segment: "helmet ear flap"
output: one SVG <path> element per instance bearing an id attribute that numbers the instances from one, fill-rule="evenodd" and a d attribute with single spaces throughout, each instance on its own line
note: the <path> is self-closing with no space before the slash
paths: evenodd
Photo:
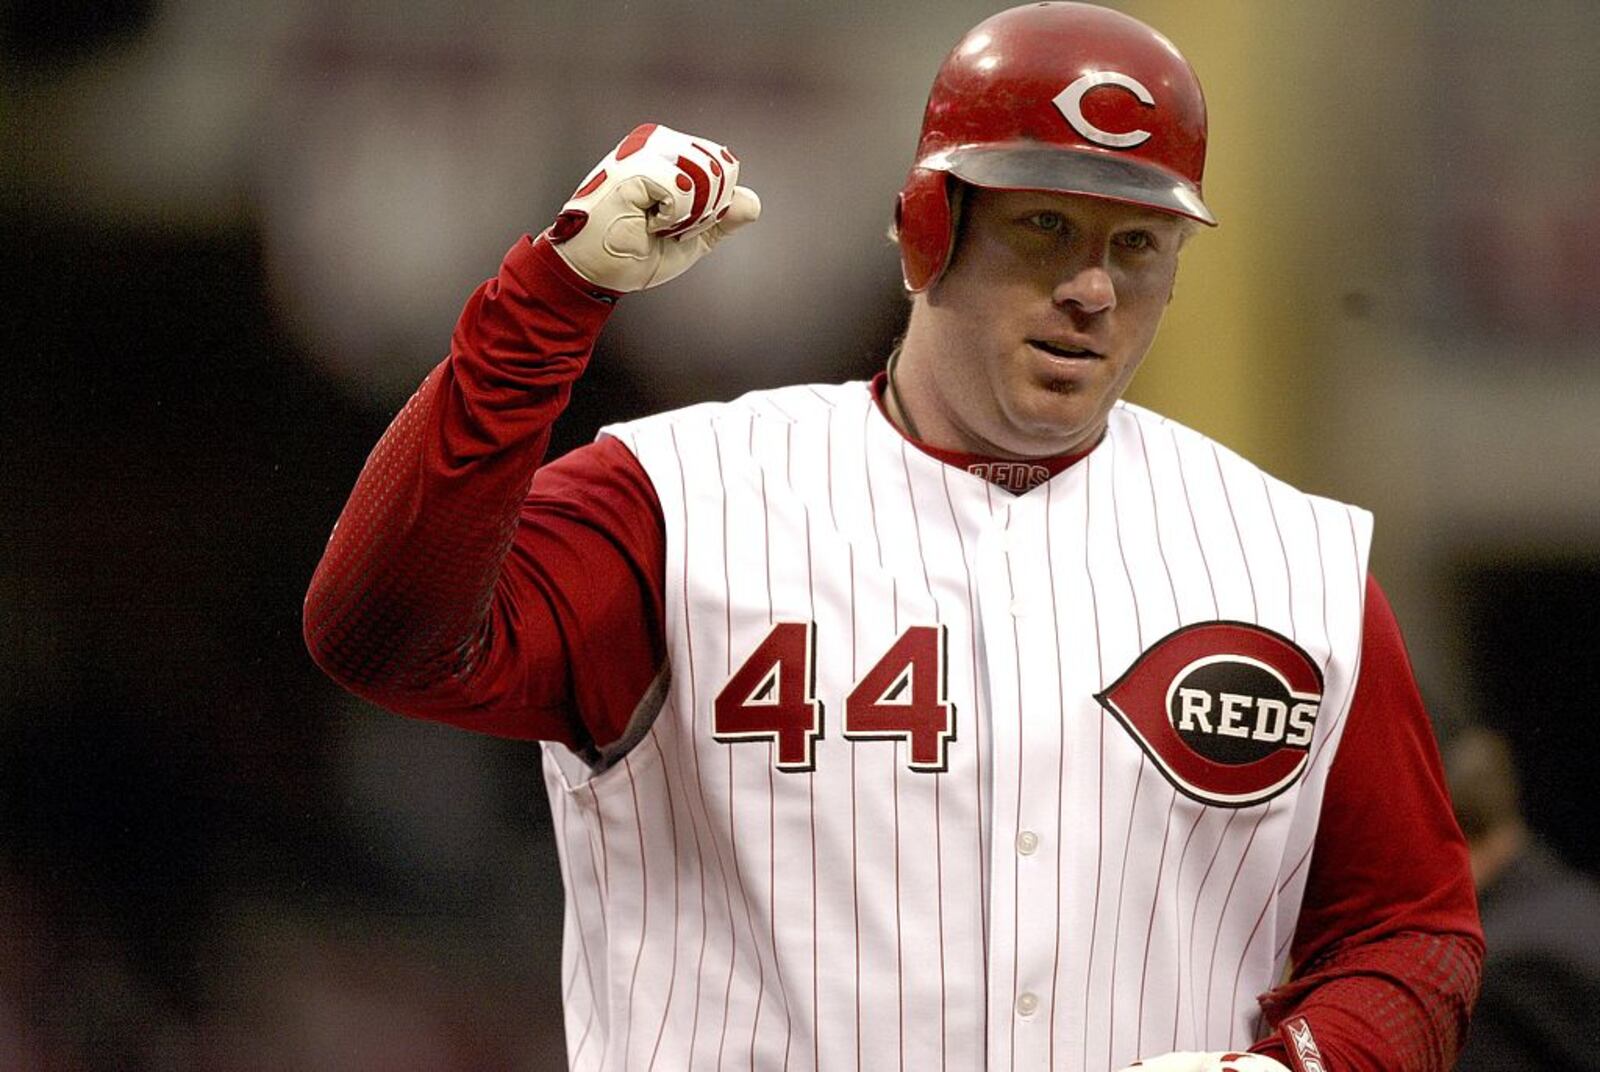
<path id="1" fill-rule="evenodd" d="M 953 245 L 953 220 L 947 176 L 944 172 L 920 167 L 913 169 L 897 199 L 895 209 L 895 232 L 900 248 L 904 282 L 908 291 L 915 293 L 925 290 L 936 281 L 948 265 Z"/>

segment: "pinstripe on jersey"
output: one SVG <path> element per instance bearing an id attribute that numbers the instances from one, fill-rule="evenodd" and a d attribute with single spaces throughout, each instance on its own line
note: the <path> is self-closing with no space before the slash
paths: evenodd
<path id="1" fill-rule="evenodd" d="M 546 746 L 545 766 L 568 891 L 564 976 L 569 1055 L 573 1069 L 1114 1069 L 1145 1053 L 1246 1046 L 1258 1028 L 1255 997 L 1281 974 L 1303 889 L 1322 793 L 1357 674 L 1370 518 L 1363 511 L 1297 492 L 1196 433 L 1127 403 L 1114 409 L 1106 438 L 1087 458 L 1020 497 L 917 451 L 881 416 L 864 383 L 763 392 L 612 427 L 654 482 L 666 520 L 669 685 L 659 717 L 625 758 L 597 774 L 561 746 Z M 1212 807 L 1179 792 L 1094 697 L 1163 637 L 1182 626 L 1221 619 L 1259 624 L 1295 642 L 1322 670 L 1325 690 L 1305 772 L 1289 791 L 1251 808 Z M 804 769 L 780 769 L 772 740 L 715 738 L 712 711 L 717 693 L 780 623 L 811 623 L 821 728 Z M 954 726 L 943 771 L 914 770 L 907 740 L 844 736 L 845 698 L 908 628 L 940 626 Z"/>

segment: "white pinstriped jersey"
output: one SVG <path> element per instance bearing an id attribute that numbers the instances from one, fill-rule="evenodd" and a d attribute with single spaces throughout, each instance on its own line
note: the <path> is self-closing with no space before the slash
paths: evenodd
<path id="1" fill-rule="evenodd" d="M 1105 440 L 1086 458 L 1021 496 L 918 452 L 882 416 L 864 383 L 763 392 L 611 427 L 650 474 L 665 516 L 668 662 L 658 716 L 619 761 L 596 773 L 563 747 L 547 745 L 545 765 L 568 894 L 564 970 L 568 1048 L 573 1069 L 1115 1069 L 1145 1054 L 1248 1046 L 1259 1028 L 1255 998 L 1282 974 L 1303 890 L 1325 781 L 1355 689 L 1371 518 L 1361 510 L 1298 492 L 1196 433 L 1128 403 L 1114 408 Z M 1215 659 L 1190 659 L 1160 702 L 1209 731 L 1298 744 L 1299 764 L 1262 794 L 1208 795 L 1181 766 L 1116 684 L 1145 659 L 1209 635 L 1216 621 L 1227 635 L 1265 636 L 1315 670 L 1315 687 L 1291 681 L 1279 706 L 1195 687 Z"/>

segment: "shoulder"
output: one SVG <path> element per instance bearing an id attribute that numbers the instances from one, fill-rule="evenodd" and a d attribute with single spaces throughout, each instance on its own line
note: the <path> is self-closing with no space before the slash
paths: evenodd
<path id="1" fill-rule="evenodd" d="M 1213 477 L 1220 477 L 1226 486 L 1239 486 L 1252 481 L 1263 483 L 1274 498 L 1291 497 L 1306 500 L 1316 509 L 1348 513 L 1354 527 L 1369 534 L 1372 522 L 1370 513 L 1360 506 L 1301 489 L 1276 476 L 1219 441 L 1175 420 L 1133 403 L 1120 400 L 1109 415 L 1108 432 L 1125 450 L 1147 457 L 1153 449 L 1174 453 L 1182 466 L 1209 469 Z"/>
<path id="2" fill-rule="evenodd" d="M 642 439 L 693 428 L 748 426 L 754 423 L 797 423 L 827 419 L 832 416 L 863 409 L 871 404 L 870 387 L 864 380 L 838 384 L 805 384 L 752 391 L 728 401 L 699 403 L 630 421 L 611 424 L 601 429 L 601 434 L 615 437 L 632 448 Z"/>

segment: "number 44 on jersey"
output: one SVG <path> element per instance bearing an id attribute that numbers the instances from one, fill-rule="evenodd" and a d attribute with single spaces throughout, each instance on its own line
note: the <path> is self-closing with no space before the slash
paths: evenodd
<path id="1" fill-rule="evenodd" d="M 778 622 L 721 689 L 713 704 L 713 736 L 720 741 L 767 740 L 774 743 L 775 767 L 785 772 L 814 770 L 816 741 L 824 734 L 824 704 L 815 694 L 815 623 Z M 845 738 L 904 740 L 908 745 L 910 770 L 936 772 L 947 769 L 947 746 L 955 734 L 955 707 L 947 698 L 946 628 L 941 625 L 913 625 L 904 630 L 888 649 L 858 681 L 845 699 L 842 731 Z"/>

